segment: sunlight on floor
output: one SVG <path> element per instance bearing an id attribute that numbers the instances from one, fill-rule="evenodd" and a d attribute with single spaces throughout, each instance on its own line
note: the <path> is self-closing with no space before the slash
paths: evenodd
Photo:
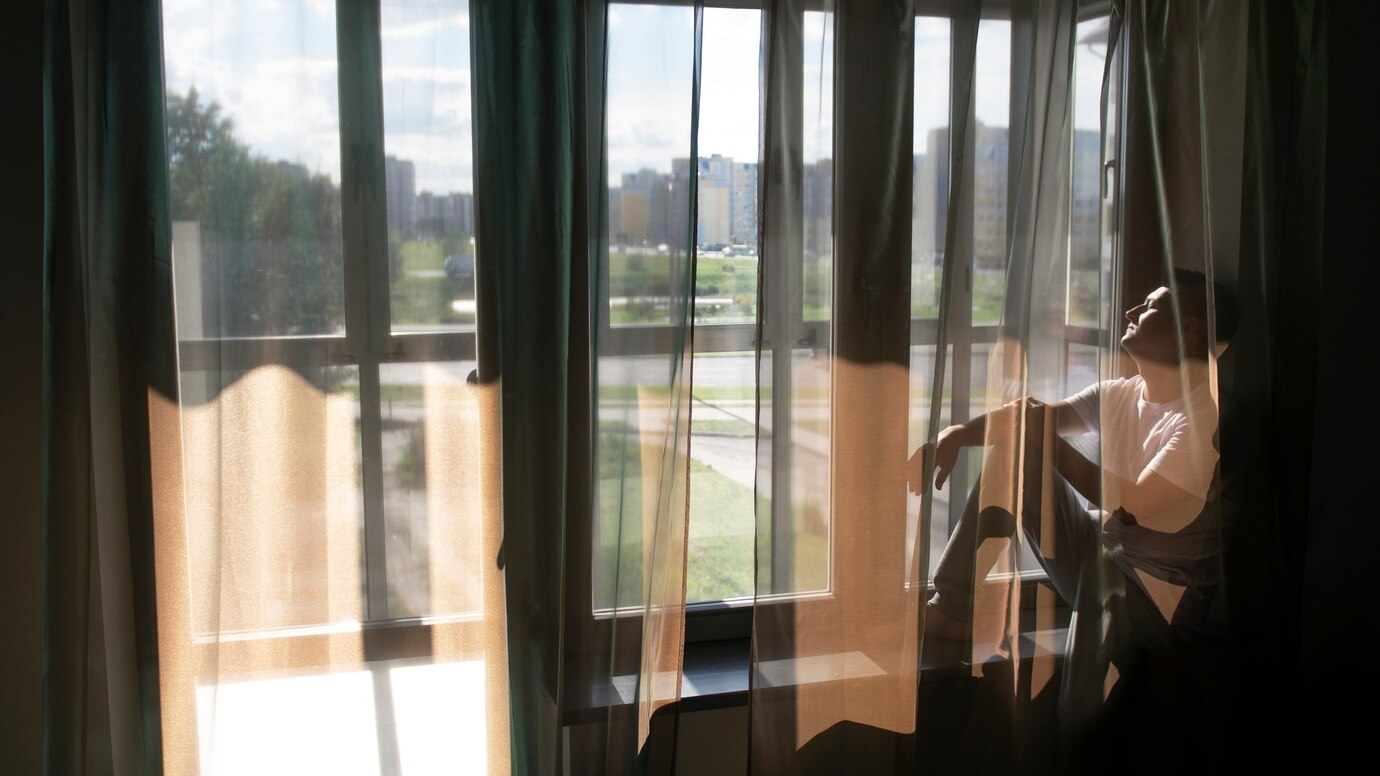
<path id="1" fill-rule="evenodd" d="M 198 687 L 197 698 L 202 773 L 220 776 L 321 773 L 342 774 L 431 774 L 482 773 L 486 772 L 484 662 L 428 663 L 377 663 L 372 670 L 252 679 Z"/>

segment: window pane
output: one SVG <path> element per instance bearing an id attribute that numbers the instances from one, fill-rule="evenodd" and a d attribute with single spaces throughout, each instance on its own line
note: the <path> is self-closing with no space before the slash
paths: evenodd
<path id="1" fill-rule="evenodd" d="M 974 325 L 994 325 L 1000 321 L 1004 301 L 1007 240 L 1008 146 L 1011 27 L 1010 21 L 985 19 L 980 22 L 976 53 L 975 104 L 976 130 L 973 140 L 974 155 L 974 262 L 972 312 Z"/>
<path id="2" fill-rule="evenodd" d="M 759 95 L 756 74 L 759 64 L 761 14 L 758 10 L 706 8 L 704 14 L 698 148 L 698 181 L 696 301 L 695 316 L 697 323 L 754 322 L 757 302 L 757 210 Z"/>
<path id="3" fill-rule="evenodd" d="M 1072 198 L 1068 303 L 1068 323 L 1077 325 L 1098 326 L 1100 322 L 1102 289 L 1110 271 L 1111 254 L 1109 233 L 1103 231 L 1103 211 L 1101 155 L 1104 147 L 1101 132 L 1101 91 L 1107 45 L 1108 21 L 1103 18 L 1081 22 L 1077 27 L 1078 42 L 1074 63 L 1074 117 Z"/>
<path id="4" fill-rule="evenodd" d="M 661 439 L 645 440 L 641 429 L 645 424 L 653 434 L 661 416 L 644 417 L 642 404 L 654 405 L 669 392 L 665 387 L 666 356 L 603 357 L 599 358 L 596 481 L 596 504 L 592 546 L 592 584 L 595 609 L 641 605 L 643 598 L 643 529 L 647 514 L 643 499 L 654 500 L 654 494 L 644 491 L 644 478 L 650 488 L 655 486 Z"/>
<path id="5" fill-rule="evenodd" d="M 689 248 L 690 176 L 696 172 L 690 162 L 694 27 L 692 8 L 617 4 L 609 8 L 606 116 L 609 182 L 608 203 L 608 317 L 613 325 L 664 323 L 670 322 L 670 298 L 682 290 Z"/>
<path id="6" fill-rule="evenodd" d="M 803 313 L 805 321 L 829 320 L 832 308 L 833 208 L 833 87 L 834 17 L 832 13 L 808 12 L 804 14 L 803 39 L 803 217 L 805 233 L 803 237 Z"/>
<path id="7" fill-rule="evenodd" d="M 389 618 L 482 611 L 482 532 L 481 463 L 479 459 L 481 411 L 477 387 L 467 380 L 477 366 L 475 362 L 385 364 L 380 368 L 384 502 Z"/>
<path id="8" fill-rule="evenodd" d="M 382 76 L 386 157 L 385 164 L 392 331 L 474 330 L 475 310 L 469 15 L 467 0 L 385 0 L 381 7 Z"/>
<path id="9" fill-rule="evenodd" d="M 755 352 L 696 354 L 694 365 L 690 485 L 690 520 L 687 565 L 687 602 L 711 601 L 752 595 L 754 588 L 753 565 L 756 532 L 753 499 L 755 481 L 756 409 Z"/>
<path id="10" fill-rule="evenodd" d="M 912 284 L 911 315 L 916 318 L 937 318 L 939 309 L 939 296 L 948 212 L 949 173 L 950 75 L 950 25 L 948 20 L 922 17 L 916 20 L 915 45 L 915 97 L 912 226 Z"/>
<path id="11" fill-rule="evenodd" d="M 183 371 L 180 392 L 189 583 L 194 634 L 216 634 L 355 621 L 363 618 L 362 496 L 360 491 L 358 424 L 358 370 L 353 367 L 317 367 L 298 369 L 269 365 L 242 372 Z"/>
<path id="12" fill-rule="evenodd" d="M 787 588 L 782 588 L 782 580 L 773 580 L 777 592 L 803 592 L 827 589 L 829 585 L 830 553 L 830 508 L 831 358 L 827 348 L 803 348 L 791 350 L 792 381 L 790 442 L 791 478 L 791 509 L 792 577 Z"/>
<path id="13" fill-rule="evenodd" d="M 1011 367 L 993 360 L 1004 358 L 1001 348 L 991 343 L 975 343 L 971 349 L 970 415 L 974 417 L 997 410 L 1003 397 L 989 394 L 989 370 L 1004 370 L 1008 375 Z M 996 554 L 997 561 L 988 572 L 989 575 L 1006 574 L 1014 570 L 1027 571 L 1042 571 L 1041 567 L 1028 541 L 1019 541 L 1016 569 L 1012 568 L 1012 556 L 1009 550 L 1012 539 L 1004 537 L 992 540 L 1003 550 Z M 952 485 L 946 484 L 945 489 L 954 488 L 951 494 L 958 493 L 968 500 L 974 489 L 981 472 L 986 451 L 981 447 L 973 447 L 964 451 L 968 461 L 967 477 L 959 482 L 957 477 L 951 479 Z M 967 503 L 956 505 L 962 509 Z M 955 524 L 957 519 L 959 512 L 954 514 Z M 1011 356 L 1008 349 L 1005 357 Z"/>
<path id="14" fill-rule="evenodd" d="M 164 17 L 170 200 L 180 339 L 337 333 L 343 331 L 343 276 L 334 5 L 293 0 L 264 0 L 250 9 L 240 4 L 191 0 L 166 7 Z"/>

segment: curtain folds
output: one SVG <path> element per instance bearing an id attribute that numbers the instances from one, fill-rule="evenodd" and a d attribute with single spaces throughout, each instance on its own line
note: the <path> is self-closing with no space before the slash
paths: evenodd
<path id="1" fill-rule="evenodd" d="M 148 424 L 150 402 L 177 395 L 172 365 L 172 302 L 167 225 L 159 3 L 47 3 L 44 56 L 45 199 L 44 204 L 44 400 L 42 437 L 44 761 L 49 772 L 152 772 L 161 766 L 157 630 L 154 602 L 152 508 Z"/>
<path id="2" fill-rule="evenodd" d="M 475 167 L 479 328 L 491 334 L 481 339 L 479 382 L 498 385 L 502 409 L 503 543 L 499 556 L 507 599 L 513 768 L 518 772 L 547 772 L 555 768 L 560 721 L 564 640 L 562 612 L 566 531 L 567 417 L 569 410 L 570 265 L 580 254 L 573 242 L 577 51 L 575 3 L 474 2 L 475 146 L 484 149 Z"/>
<path id="3" fill-rule="evenodd" d="M 57 773 L 309 772 L 674 773 L 745 744 L 741 767 L 751 773 L 1051 771 L 1228 762 L 1237 718 L 1281 734 L 1271 673 L 1294 660 L 1304 524 L 1311 488 L 1288 452 L 1311 450 L 1326 188 L 1329 7 L 1153 0 L 932 3 L 919 0 L 764 0 L 759 9 L 568 0 L 274 2 L 249 15 L 237 3 L 66 0 L 46 4 L 44 68 L 43 670 L 45 771 Z M 726 687 L 713 735 L 683 723 L 688 708 Z M 756 71 L 731 72 L 755 38 Z"/>

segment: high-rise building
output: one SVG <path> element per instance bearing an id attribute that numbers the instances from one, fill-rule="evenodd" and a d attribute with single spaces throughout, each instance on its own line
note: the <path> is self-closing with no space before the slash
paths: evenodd
<path id="1" fill-rule="evenodd" d="M 1100 211 L 1102 205 L 1101 190 L 1102 175 L 1101 162 L 1101 138 L 1099 130 L 1075 130 L 1073 145 L 1073 168 L 1070 236 L 1070 266 L 1079 269 L 1096 269 L 1099 263 L 1101 234 Z"/>
<path id="2" fill-rule="evenodd" d="M 415 219 L 414 228 L 417 233 L 435 237 L 447 234 L 459 234 L 474 235 L 473 211 L 473 194 L 466 192 L 455 192 L 439 195 L 424 191 L 416 197 Z"/>
<path id="3" fill-rule="evenodd" d="M 733 163 L 731 158 L 715 154 L 709 157 L 701 157 L 698 161 L 697 247 L 720 247 L 732 243 L 732 209 Z"/>
<path id="4" fill-rule="evenodd" d="M 385 157 L 385 194 L 387 209 L 387 223 L 390 230 L 396 230 L 405 234 L 413 233 L 416 221 L 415 207 L 417 198 L 416 189 L 415 165 L 412 161 L 398 159 L 390 155 Z"/>
<path id="5" fill-rule="evenodd" d="M 974 256 L 980 266 L 1003 267 L 1006 261 L 1009 164 L 1006 128 L 979 125 L 975 134 L 974 199 Z M 913 219 L 912 224 L 913 246 L 918 262 L 930 257 L 942 261 L 948 216 L 950 132 L 946 126 L 929 130 L 925 153 L 914 157 Z M 1074 266 L 1092 268 L 1096 266 L 1100 251 L 1100 134 L 1095 130 L 1075 130 L 1073 138 L 1073 177 L 1071 183 L 1070 226 L 1071 261 Z"/>
<path id="6" fill-rule="evenodd" d="M 744 244 L 756 249 L 758 227 L 757 222 L 757 193 L 758 175 L 756 163 L 741 162 L 732 164 L 730 207 L 732 213 L 731 218 L 730 242 L 734 244 Z"/>
<path id="7" fill-rule="evenodd" d="M 913 188 L 912 244 L 916 262 L 941 262 L 947 233 L 950 143 L 948 127 L 930 129 L 926 139 L 926 152 L 913 158 Z"/>
<path id="8" fill-rule="evenodd" d="M 1006 127 L 987 126 L 979 123 L 976 128 L 974 147 L 974 217 L 973 232 L 974 262 L 976 266 L 1003 268 L 1007 261 L 1007 224 L 1009 164 L 1008 157 L 1008 132 Z"/>

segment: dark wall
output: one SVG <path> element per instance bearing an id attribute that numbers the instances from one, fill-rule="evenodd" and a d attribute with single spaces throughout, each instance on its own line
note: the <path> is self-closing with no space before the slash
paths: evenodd
<path id="1" fill-rule="evenodd" d="M 1323 264 L 1320 269 L 1315 424 L 1312 437 L 1309 521 L 1302 589 L 1301 684 L 1309 689 L 1306 706 L 1321 712 L 1310 716 L 1318 762 L 1336 762 L 1343 752 L 1370 750 L 1374 730 L 1367 717 L 1350 711 L 1376 681 L 1361 661 L 1367 660 L 1379 635 L 1374 571 L 1380 543 L 1380 510 L 1375 489 L 1380 429 L 1376 411 L 1375 358 L 1380 349 L 1377 343 L 1375 310 L 1380 287 L 1376 243 L 1376 214 L 1380 212 L 1380 174 L 1372 106 L 1364 97 L 1375 70 L 1374 31 L 1380 20 L 1375 4 L 1334 4 L 1329 25 L 1329 88 Z"/>
<path id="2" fill-rule="evenodd" d="M 42 130 L 41 93 L 42 2 L 22 2 L 5 7 L 5 23 L 0 25 L 0 104 L 5 106 L 4 130 L 0 130 L 0 305 L 0 520 L 4 533 L 0 541 L 0 655 L 0 749 L 6 773 L 39 773 L 41 750 L 39 504 L 39 438 L 41 370 Z"/>

